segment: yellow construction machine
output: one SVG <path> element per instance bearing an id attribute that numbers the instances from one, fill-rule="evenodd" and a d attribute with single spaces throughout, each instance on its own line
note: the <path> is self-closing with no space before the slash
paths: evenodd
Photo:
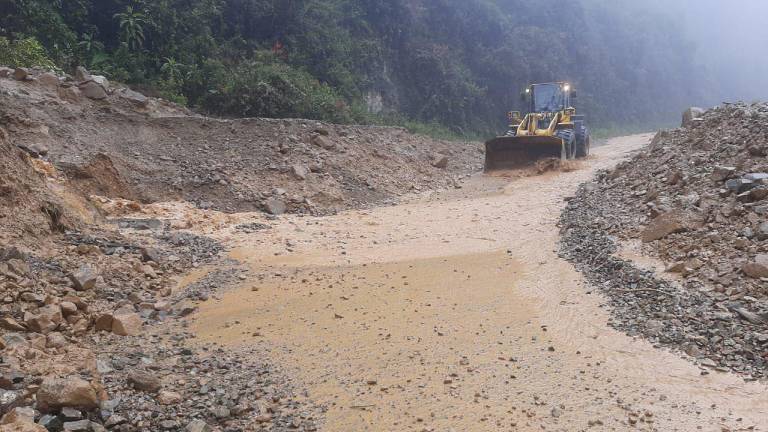
<path id="1" fill-rule="evenodd" d="M 590 151 L 590 138 L 589 131 L 585 124 L 585 117 L 577 114 L 571 103 L 575 96 L 571 85 L 565 82 L 556 82 L 530 85 L 520 95 L 528 105 L 528 114 L 523 118 L 518 110 L 508 113 L 510 124 L 509 129 L 505 136 L 494 138 L 486 143 L 486 155 L 485 168 L 486 172 L 524 167 L 544 158 L 558 158 L 564 160 L 587 157 Z"/>

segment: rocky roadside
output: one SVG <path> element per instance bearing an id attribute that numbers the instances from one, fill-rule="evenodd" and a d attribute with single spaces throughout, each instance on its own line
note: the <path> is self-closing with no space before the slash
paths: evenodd
<path id="1" fill-rule="evenodd" d="M 273 365 L 261 362 L 264 352 L 255 351 L 232 353 L 194 344 L 192 336 L 185 332 L 186 317 L 195 310 L 195 302 L 207 299 L 220 286 L 244 277 L 237 269 L 216 271 L 181 292 L 173 292 L 177 276 L 194 265 L 203 265 L 218 259 L 214 241 L 180 232 L 159 232 L 153 247 L 140 247 L 111 232 L 105 235 L 68 232 L 55 239 L 47 258 L 25 253 L 14 247 L 0 247 L 0 284 L 3 301 L 0 328 L 2 351 L 0 370 L 0 408 L 4 415 L 0 430 L 61 431 L 161 431 L 241 431 L 259 429 L 313 431 L 322 414 L 317 408 L 298 402 L 290 384 Z"/>
<path id="2" fill-rule="evenodd" d="M 613 313 L 612 325 L 628 334 L 646 337 L 656 344 L 682 351 L 706 369 L 731 370 L 759 380 L 768 376 L 768 185 L 768 104 L 733 104 L 688 116 L 685 127 L 659 133 L 647 149 L 612 171 L 600 173 L 593 182 L 582 186 L 561 217 L 562 236 L 561 254 L 574 263 L 593 285 L 606 294 Z M 623 241 L 642 241 L 643 252 L 667 263 L 667 272 L 677 275 L 681 283 L 671 282 L 615 256 Z"/>

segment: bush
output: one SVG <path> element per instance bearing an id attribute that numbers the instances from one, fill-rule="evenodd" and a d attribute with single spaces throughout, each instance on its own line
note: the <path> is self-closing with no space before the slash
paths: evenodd
<path id="1" fill-rule="evenodd" d="M 310 73 L 287 64 L 268 53 L 259 53 L 251 60 L 242 62 L 232 66 L 227 66 L 220 62 L 210 61 L 206 63 L 196 78 L 192 78 L 193 93 L 200 97 L 194 102 L 205 110 L 216 115 L 240 117 L 300 117 L 346 123 L 362 120 L 360 110 L 351 108 L 332 87 L 315 79 Z"/>
<path id="2" fill-rule="evenodd" d="M 50 70 L 57 70 L 56 65 L 49 57 L 44 47 L 33 37 L 11 41 L 4 37 L 0 37 L 0 64 L 15 67 L 35 67 Z"/>

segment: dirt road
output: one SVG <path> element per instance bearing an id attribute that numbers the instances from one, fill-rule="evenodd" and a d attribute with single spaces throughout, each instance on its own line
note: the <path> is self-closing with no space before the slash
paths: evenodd
<path id="1" fill-rule="evenodd" d="M 215 342 L 235 351 L 243 346 L 259 346 L 292 375 L 296 386 L 307 389 L 307 398 L 326 407 L 324 431 L 373 431 L 628 430 L 766 430 L 768 423 L 768 386 L 716 371 L 706 375 L 690 361 L 608 328 L 609 313 L 600 307 L 602 297 L 583 283 L 581 275 L 557 256 L 558 216 L 566 198 L 596 170 L 612 166 L 648 141 L 648 134 L 613 140 L 576 171 L 510 179 L 477 176 L 458 191 L 420 198 L 401 205 L 320 218 L 290 217 L 271 222 L 273 229 L 244 236 L 233 231 L 221 238 L 234 248 L 230 256 L 249 265 L 253 277 L 202 306 L 192 326 L 202 342 Z"/>

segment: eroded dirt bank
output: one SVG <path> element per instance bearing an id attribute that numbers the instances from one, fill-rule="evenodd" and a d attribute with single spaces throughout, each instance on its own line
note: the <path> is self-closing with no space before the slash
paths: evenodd
<path id="1" fill-rule="evenodd" d="M 323 431 L 370 430 L 629 430 L 763 430 L 768 422 L 768 389 L 764 383 L 746 382 L 738 375 L 716 372 L 705 374 L 689 360 L 608 328 L 609 313 L 600 307 L 605 298 L 590 289 L 571 265 L 558 258 L 558 218 L 567 198 L 598 169 L 611 167 L 651 139 L 646 135 L 615 140 L 575 171 L 516 179 L 477 177 L 458 190 L 391 207 L 345 212 L 332 217 L 312 218 L 292 216 L 269 222 L 271 228 L 244 235 L 227 224 L 208 223 L 209 234 L 232 247 L 231 257 L 245 263 L 251 272 L 238 286 L 203 304 L 191 325 L 200 342 L 216 342 L 231 351 L 260 346 L 277 363 L 292 372 L 294 384 L 308 389 L 306 397 L 326 408 Z M 239 214 L 237 222 L 261 221 L 258 217 Z"/>

